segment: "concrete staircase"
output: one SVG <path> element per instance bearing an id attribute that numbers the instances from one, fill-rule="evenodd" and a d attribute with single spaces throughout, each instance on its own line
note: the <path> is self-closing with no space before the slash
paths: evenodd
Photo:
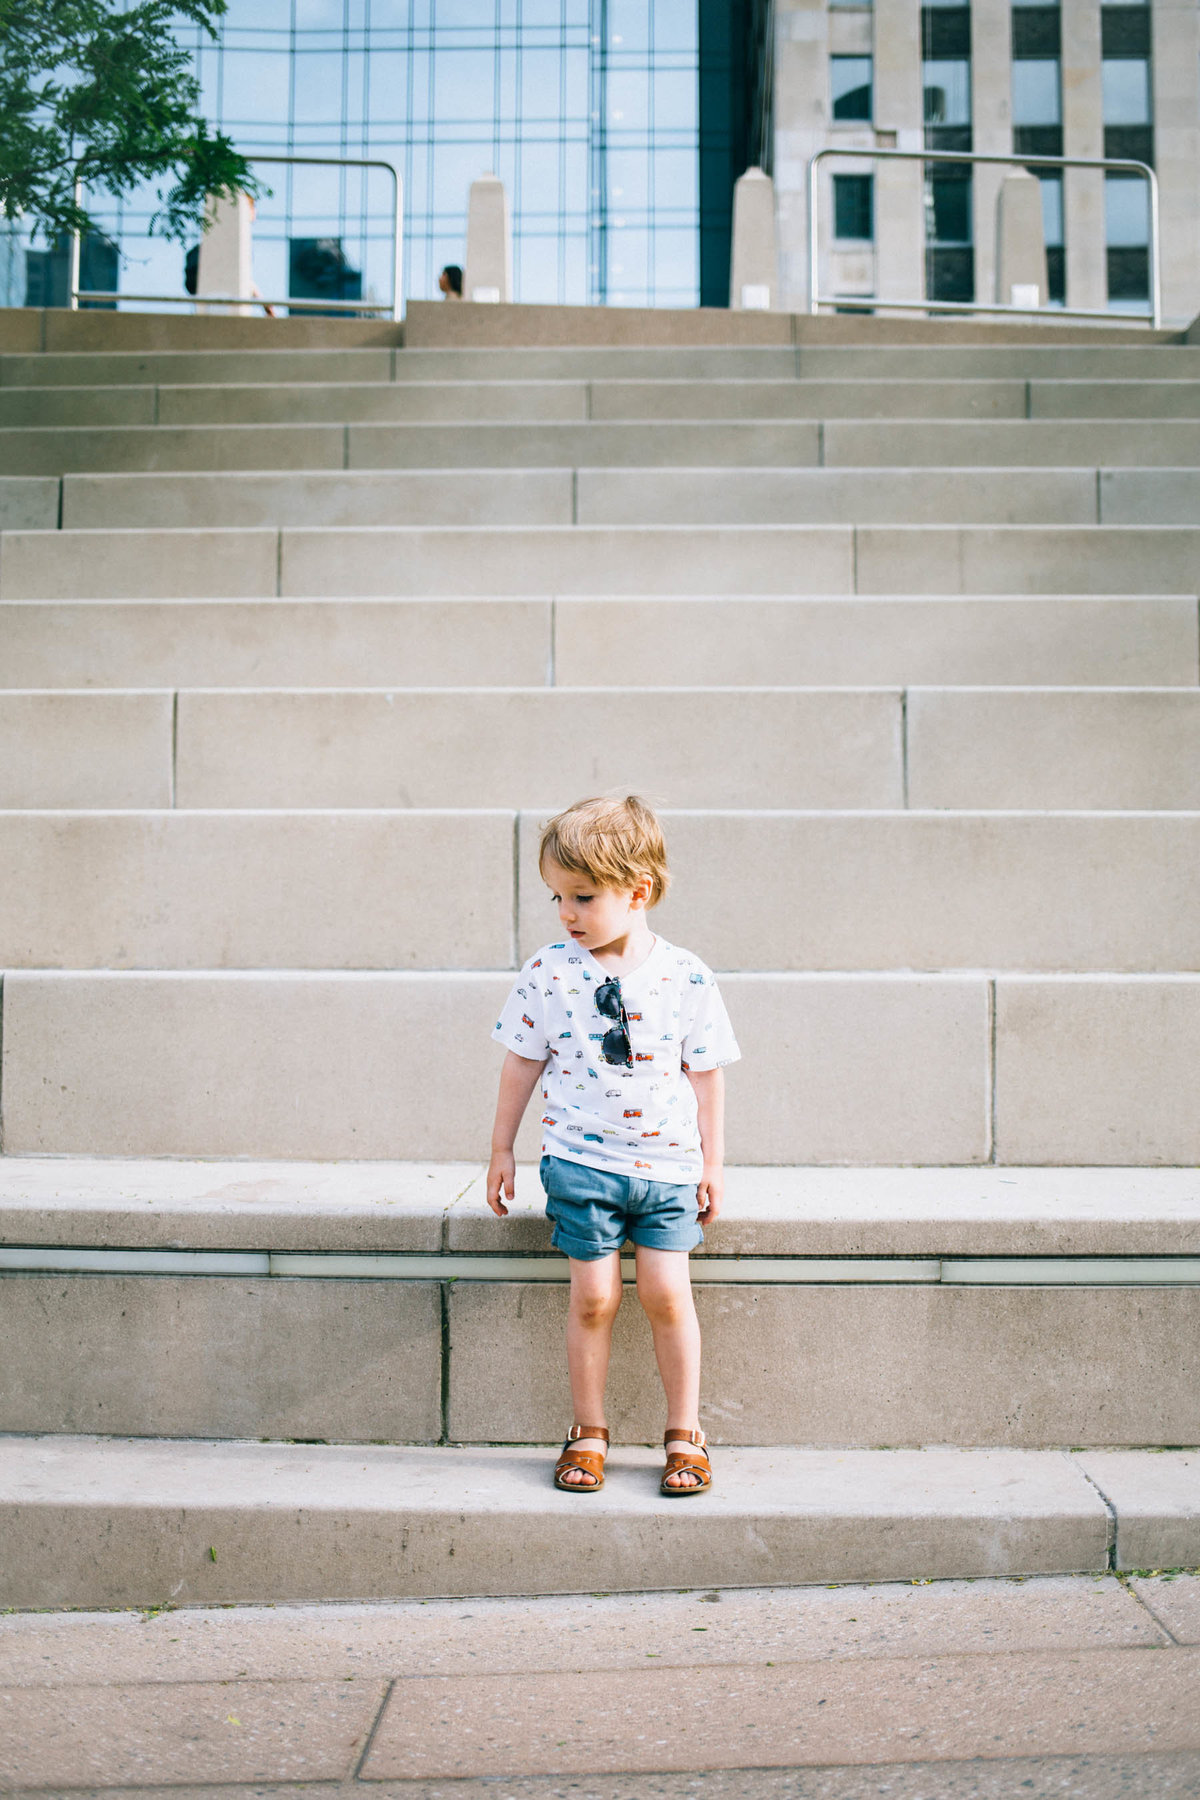
<path id="1" fill-rule="evenodd" d="M 0 319 L 0 931 L 0 1319 L 0 1604 L 129 1604 L 1007 1573 L 1200 1561 L 1200 1458 L 1182 1447 L 1200 1440 L 1200 978 L 1200 346 L 1123 333 L 799 321 L 789 343 L 413 347 L 435 324 L 416 308 L 408 332 L 322 321 L 153 321 Z M 645 1453 L 621 1453 L 589 1513 L 549 1488 L 544 1449 L 568 1421 L 560 1338 L 566 1293 L 528 1169 L 512 1219 L 492 1220 L 479 1191 L 499 1057 L 487 1033 L 515 965 L 554 928 L 533 857 L 539 818 L 580 793 L 627 784 L 663 805 L 676 881 L 660 927 L 717 966 L 746 1055 L 731 1077 L 729 1208 L 695 1263 L 706 1342 L 705 1422 L 724 1452 L 704 1531 L 657 1497 Z M 612 1426 L 626 1444 L 658 1437 L 646 1330 L 631 1304 L 619 1319 Z"/>

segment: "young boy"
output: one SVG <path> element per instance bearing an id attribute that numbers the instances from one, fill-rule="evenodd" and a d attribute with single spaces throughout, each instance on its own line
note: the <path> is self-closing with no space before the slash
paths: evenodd
<path id="1" fill-rule="evenodd" d="M 492 1035 L 509 1050 L 502 1069 L 487 1184 L 487 1204 L 502 1217 L 514 1195 L 514 1139 L 528 1100 L 540 1082 L 543 1105 L 541 1174 L 555 1244 L 570 1260 L 567 1354 L 575 1418 L 554 1472 L 555 1486 L 578 1494 L 602 1487 L 607 1443 L 604 1397 L 613 1323 L 622 1295 L 619 1251 L 627 1236 L 635 1243 L 637 1294 L 651 1324 L 656 1360 L 667 1400 L 666 1463 L 660 1491 L 671 1498 L 709 1489 L 713 1475 L 698 1417 L 700 1336 L 689 1280 L 688 1256 L 720 1209 L 723 1190 L 723 1068 L 740 1055 L 715 979 L 700 959 L 651 932 L 645 914 L 664 896 L 669 880 L 663 834 L 652 809 L 637 797 L 581 800 L 550 821 L 542 835 L 538 865 L 558 911 L 561 934 L 524 964 Z"/>

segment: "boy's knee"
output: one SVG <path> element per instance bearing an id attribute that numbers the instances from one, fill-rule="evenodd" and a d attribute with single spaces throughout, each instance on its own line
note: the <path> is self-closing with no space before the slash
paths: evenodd
<path id="1" fill-rule="evenodd" d="M 572 1295 L 571 1308 L 578 1321 L 585 1326 L 602 1326 L 614 1320 L 622 1296 L 618 1290 L 612 1293 L 598 1292 Z"/>
<path id="2" fill-rule="evenodd" d="M 692 1309 L 690 1293 L 675 1288 L 647 1286 L 639 1286 L 638 1297 L 644 1311 L 652 1322 L 668 1326 L 681 1324 L 690 1316 Z"/>

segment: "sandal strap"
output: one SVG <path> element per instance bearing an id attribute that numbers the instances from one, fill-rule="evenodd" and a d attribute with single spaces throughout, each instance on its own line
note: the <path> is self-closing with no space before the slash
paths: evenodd
<path id="1" fill-rule="evenodd" d="M 700 1450 L 705 1450 L 707 1443 L 706 1435 L 702 1430 L 668 1429 L 664 1434 L 663 1440 L 664 1446 L 673 1441 L 685 1441 L 690 1443 Z"/>
<path id="2" fill-rule="evenodd" d="M 590 1484 L 575 1483 L 571 1486 L 601 1486 L 604 1480 L 604 1458 L 603 1453 L 584 1451 L 564 1446 L 564 1450 L 555 1466 L 554 1474 L 556 1479 L 566 1471 L 573 1469 L 581 1471 L 591 1476 L 592 1480 Z"/>
<path id="3" fill-rule="evenodd" d="M 569 1430 L 564 1441 L 564 1446 L 580 1439 L 596 1438 L 608 1443 L 609 1439 L 609 1428 L 573 1424 Z"/>

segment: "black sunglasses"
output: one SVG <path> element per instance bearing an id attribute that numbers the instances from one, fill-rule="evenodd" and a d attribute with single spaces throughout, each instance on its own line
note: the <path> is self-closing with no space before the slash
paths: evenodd
<path id="1" fill-rule="evenodd" d="M 594 998 L 597 1011 L 604 1017 L 618 1020 L 617 1024 L 603 1036 L 601 1054 L 605 1061 L 616 1066 L 632 1067 L 632 1055 L 627 1016 L 621 997 L 618 978 L 611 977 L 595 989 Z"/>

